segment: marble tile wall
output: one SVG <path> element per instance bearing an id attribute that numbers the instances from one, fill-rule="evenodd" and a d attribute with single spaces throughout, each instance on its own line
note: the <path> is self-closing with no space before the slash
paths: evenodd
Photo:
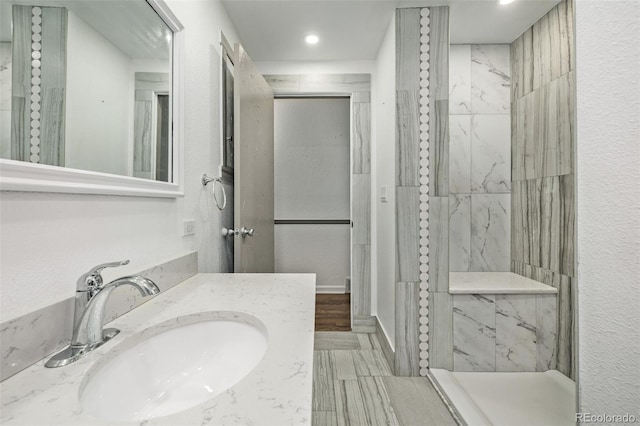
<path id="1" fill-rule="evenodd" d="M 395 307 L 395 337 L 394 374 L 400 376 L 417 376 L 419 372 L 419 350 L 418 346 L 419 332 L 419 318 L 418 314 L 420 269 L 419 250 L 420 178 L 419 169 L 420 147 L 420 30 L 421 22 L 420 9 L 414 8 L 396 9 L 396 111 L 395 170 L 396 214 Z"/>
<path id="2" fill-rule="evenodd" d="M 395 374 L 401 376 L 426 375 L 429 366 L 436 366 L 430 360 L 434 341 L 441 337 L 440 333 L 434 334 L 433 323 L 429 321 L 431 292 L 442 292 L 448 296 L 448 252 L 447 248 L 449 172 L 448 72 L 449 44 L 449 7 L 396 9 L 396 205 L 396 311 Z M 445 339 L 451 336 L 449 320 L 443 327 Z"/>
<path id="3" fill-rule="evenodd" d="M 0 381 L 11 376 L 69 344 L 71 337 L 74 312 L 74 297 L 65 300 L 16 318 L 3 322 L 0 326 L 0 352 L 2 356 L 0 366 Z M 163 292 L 197 273 L 197 252 L 192 252 L 137 273 L 153 280 Z M 105 323 L 110 321 L 122 315 L 150 299 L 141 297 L 137 290 L 127 287 L 122 287 L 112 293 L 105 309 Z M 83 271 L 78 272 L 79 277 Z"/>
<path id="4" fill-rule="evenodd" d="M 449 222 L 448 217 L 450 182 L 450 131 L 449 115 L 450 111 L 449 77 L 450 58 L 449 37 L 449 7 L 430 7 L 430 28 L 428 36 L 422 40 L 429 47 L 427 57 L 422 59 L 429 63 L 428 86 L 429 90 L 428 119 L 421 131 L 428 131 L 428 155 L 429 179 L 420 181 L 422 185 L 429 189 L 422 194 L 428 202 L 428 225 L 426 229 L 421 228 L 421 232 L 428 236 L 428 262 L 424 274 L 428 279 L 428 323 L 424 326 L 428 331 L 428 366 L 432 368 L 452 368 L 452 322 L 451 297 L 448 293 L 449 287 L 449 251 L 448 247 Z M 426 375 L 426 370 L 421 369 L 421 375 Z"/>
<path id="5" fill-rule="evenodd" d="M 575 141 L 575 65 L 573 15 L 573 0 L 563 0 L 510 45 L 512 83 L 511 92 L 511 171 L 512 189 L 511 212 L 511 271 L 559 288 L 556 320 L 559 336 L 555 351 L 558 371 L 574 378 L 573 351 L 573 310 L 571 305 L 575 258 L 575 177 L 574 173 Z"/>
<path id="6" fill-rule="evenodd" d="M 556 360 L 557 324 L 555 320 L 557 297 L 552 294 L 461 294 L 453 296 L 453 371 L 544 371 L 556 368 Z"/>
<path id="7" fill-rule="evenodd" d="M 449 169 L 449 271 L 510 271 L 510 234 L 511 150 L 510 86 L 511 78 L 509 45 L 451 45 L 450 49 L 449 88 L 449 122 L 450 134 Z"/>

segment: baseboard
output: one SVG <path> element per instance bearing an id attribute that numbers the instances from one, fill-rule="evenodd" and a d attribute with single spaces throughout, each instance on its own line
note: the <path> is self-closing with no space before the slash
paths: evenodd
<path id="1" fill-rule="evenodd" d="M 377 316 L 375 316 L 375 333 L 381 346 L 384 355 L 388 363 L 391 368 L 393 373 L 395 374 L 394 368 L 395 362 L 394 363 L 395 356 L 394 351 L 382 326 Z"/>
<path id="2" fill-rule="evenodd" d="M 358 333 L 375 333 L 376 329 L 375 316 L 353 316 L 352 321 L 352 331 Z"/>
<path id="3" fill-rule="evenodd" d="M 316 287 L 316 294 L 345 294 L 345 286 L 341 286 L 337 285 L 339 286 L 328 286 Z"/>

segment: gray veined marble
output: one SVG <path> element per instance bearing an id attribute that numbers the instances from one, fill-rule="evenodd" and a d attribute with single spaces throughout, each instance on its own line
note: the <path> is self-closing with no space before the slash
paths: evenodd
<path id="1" fill-rule="evenodd" d="M 471 114 L 471 45 L 451 45 L 449 53 L 449 111 L 451 115 Z"/>
<path id="2" fill-rule="evenodd" d="M 354 102 L 352 104 L 352 115 L 353 119 L 352 126 L 353 155 L 352 162 L 352 173 L 356 174 L 363 173 L 367 174 L 371 172 L 370 163 L 371 152 L 370 145 L 371 123 L 370 110 L 370 103 L 366 102 Z"/>
<path id="3" fill-rule="evenodd" d="M 464 272 L 469 271 L 470 267 L 471 233 L 471 195 L 455 194 L 449 195 L 449 271 L 460 272 Z"/>
<path id="4" fill-rule="evenodd" d="M 444 100 L 436 101 L 431 101 L 429 136 L 429 170 L 430 174 L 429 189 L 430 196 L 445 197 L 449 194 L 449 126 L 448 101 Z"/>
<path id="5" fill-rule="evenodd" d="M 419 187 L 396 187 L 396 282 L 419 282 Z"/>
<path id="6" fill-rule="evenodd" d="M 552 369 L 556 369 L 557 361 L 557 299 L 556 295 L 542 295 L 540 294 L 536 296 L 536 371 L 546 371 Z"/>
<path id="7" fill-rule="evenodd" d="M 352 355 L 353 351 L 345 350 L 330 350 L 330 356 L 334 370 L 335 379 L 340 380 L 349 380 L 357 378 L 353 355 Z"/>
<path id="8" fill-rule="evenodd" d="M 511 168 L 510 115 L 473 115 L 471 119 L 471 192 L 476 193 L 510 193 L 511 186 L 510 181 Z"/>
<path id="9" fill-rule="evenodd" d="M 512 261 L 512 271 L 516 273 L 554 287 L 558 289 L 557 298 L 557 309 L 555 314 L 549 313 L 555 318 L 556 324 L 556 347 L 553 352 L 557 358 L 551 361 L 551 364 L 555 363 L 557 369 L 561 372 L 569 377 L 575 377 L 574 367 L 572 362 L 573 330 L 572 287 L 572 278 L 568 276 L 552 271 L 520 262 L 521 261 Z M 538 348 L 539 356 L 542 348 Z M 540 303 L 538 306 L 538 312 L 540 312 Z M 540 361 L 537 366 L 540 367 Z"/>
<path id="10" fill-rule="evenodd" d="M 433 292 L 447 292 L 449 288 L 449 263 L 448 259 L 449 253 L 449 197 L 429 197 L 429 290 Z"/>
<path id="11" fill-rule="evenodd" d="M 512 231 L 514 235 L 512 249 L 512 255 L 513 259 L 530 265 L 557 272 L 564 275 L 573 276 L 575 210 L 574 175 L 565 175 L 533 180 L 514 182 L 513 201 L 513 222 Z"/>
<path id="12" fill-rule="evenodd" d="M 418 89 L 413 90 L 397 90 L 396 96 L 396 186 L 419 186 L 419 181 L 418 169 L 419 151 L 419 98 Z"/>
<path id="13" fill-rule="evenodd" d="M 354 380 L 336 380 L 334 381 L 337 422 L 339 426 L 368 424 L 367 414 L 363 398 L 358 382 L 355 378 Z"/>
<path id="14" fill-rule="evenodd" d="M 313 403 L 312 407 L 313 411 L 335 411 L 334 371 L 329 351 L 319 351 L 314 351 L 313 366 Z"/>
<path id="15" fill-rule="evenodd" d="M 471 114 L 491 114 L 508 113 L 510 109 L 510 87 L 511 73 L 509 61 L 509 45 L 472 45 L 471 50 Z"/>
<path id="16" fill-rule="evenodd" d="M 352 244 L 370 244 L 370 224 L 371 184 L 371 174 L 352 174 L 353 201 L 352 212 L 353 217 Z"/>
<path id="17" fill-rule="evenodd" d="M 471 261 L 470 270 L 478 272 L 492 272 L 510 271 L 510 194 L 471 194 Z"/>
<path id="18" fill-rule="evenodd" d="M 450 145 L 449 156 L 449 192 L 467 194 L 471 193 L 472 146 L 471 127 L 472 115 L 449 115 L 449 122 Z"/>
<path id="19" fill-rule="evenodd" d="M 382 377 L 360 377 L 358 380 L 367 414 L 368 424 L 375 425 L 382 425 L 397 426 L 400 424 L 395 414 Z"/>
<path id="20" fill-rule="evenodd" d="M 398 8 L 396 14 L 396 90 L 405 91 L 413 91 L 419 89 L 420 58 L 420 13 L 419 9 L 411 8 Z"/>
<path id="21" fill-rule="evenodd" d="M 395 313 L 396 317 L 395 324 L 395 348 L 394 373 L 398 376 L 415 376 L 419 375 L 419 352 L 418 343 L 419 333 L 418 329 L 419 321 L 418 303 L 419 293 L 419 284 L 416 282 L 399 282 L 395 284 Z"/>
<path id="22" fill-rule="evenodd" d="M 453 298 L 451 294 L 443 292 L 434 293 L 430 291 L 429 296 L 429 368 L 442 368 L 452 370 L 453 366 Z"/>
<path id="23" fill-rule="evenodd" d="M 496 322 L 495 295 L 486 295 L 476 294 L 474 295 L 454 295 L 453 300 L 453 355 L 455 371 L 496 371 Z"/>
<path id="24" fill-rule="evenodd" d="M 496 295 L 496 371 L 536 371 L 536 337 L 537 333 L 536 324 L 536 299 L 530 295 Z"/>
<path id="25" fill-rule="evenodd" d="M 370 245 L 354 245 L 352 248 L 352 280 L 357 280 L 357 285 L 352 285 L 353 310 L 354 315 L 361 316 L 369 315 L 371 311 L 370 278 L 371 274 L 370 253 Z"/>
<path id="26" fill-rule="evenodd" d="M 430 69 L 429 67 L 430 97 L 433 101 L 446 101 L 448 110 L 449 90 L 449 47 L 450 43 L 449 36 L 449 6 L 429 7 L 430 11 L 429 56 Z"/>

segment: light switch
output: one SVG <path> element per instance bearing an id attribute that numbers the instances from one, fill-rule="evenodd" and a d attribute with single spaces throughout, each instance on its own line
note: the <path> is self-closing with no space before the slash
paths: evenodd
<path id="1" fill-rule="evenodd" d="M 381 186 L 379 192 L 380 200 L 381 202 L 386 203 L 388 200 L 387 190 L 387 186 Z"/>

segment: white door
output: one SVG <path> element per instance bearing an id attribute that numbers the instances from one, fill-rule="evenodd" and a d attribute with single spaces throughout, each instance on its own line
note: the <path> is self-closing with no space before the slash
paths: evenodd
<path id="1" fill-rule="evenodd" d="M 240 231 L 240 236 L 235 239 L 234 250 L 234 272 L 241 273 L 247 272 L 264 273 L 274 272 L 274 199 L 273 94 L 270 86 L 256 69 L 253 63 L 240 44 L 234 46 L 234 220 L 234 227 Z"/>

